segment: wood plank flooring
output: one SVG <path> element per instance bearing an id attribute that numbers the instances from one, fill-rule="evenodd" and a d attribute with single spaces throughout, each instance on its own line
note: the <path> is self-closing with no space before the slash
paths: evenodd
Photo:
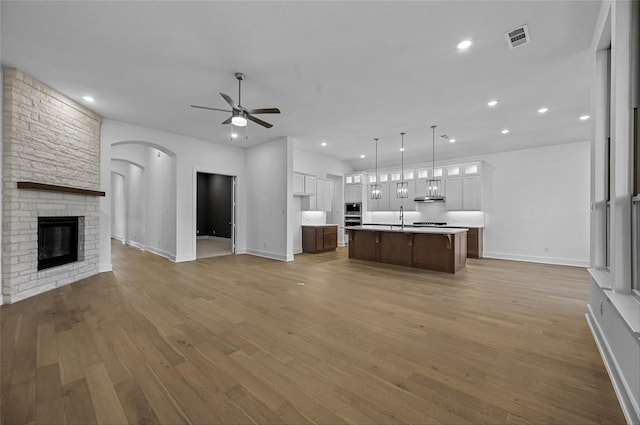
<path id="1" fill-rule="evenodd" d="M 291 264 L 244 255 L 217 257 L 181 264 L 116 243 L 112 245 L 114 270 L 11 305 L 1 306 L 1 418 L 3 424 L 214 424 L 290 423 L 295 424 L 469 424 L 624 424 L 624 418 L 584 316 L 588 295 L 588 277 L 585 269 L 484 259 L 468 261 L 466 269 L 455 275 L 349 260 L 345 249 L 317 255 L 301 254 Z"/>

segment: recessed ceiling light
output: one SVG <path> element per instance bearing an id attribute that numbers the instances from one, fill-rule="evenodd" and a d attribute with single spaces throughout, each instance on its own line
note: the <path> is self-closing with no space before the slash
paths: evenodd
<path id="1" fill-rule="evenodd" d="M 327 146 L 327 143 L 326 142 L 322 142 L 321 145 L 321 146 L 325 147 L 323 146 Z"/>
<path id="2" fill-rule="evenodd" d="M 492 100 L 487 103 L 487 105 L 491 107 L 495 106 L 499 103 L 498 102 L 497 100 Z"/>
<path id="3" fill-rule="evenodd" d="M 539 109 L 538 110 L 537 112 L 541 114 L 543 114 L 547 112 L 548 110 L 548 108 L 544 107 Z"/>
<path id="4" fill-rule="evenodd" d="M 232 133 L 231 134 L 231 138 L 237 138 L 238 136 L 238 134 L 234 132 Z"/>
<path id="5" fill-rule="evenodd" d="M 450 139 L 449 140 L 450 143 L 455 143 L 456 141 L 456 139 L 454 138 Z"/>
<path id="6" fill-rule="evenodd" d="M 361 159 L 364 159 L 365 157 L 364 153 L 363 155 L 362 153 L 360 156 Z"/>
<path id="7" fill-rule="evenodd" d="M 588 115 L 583 115 L 579 117 L 580 120 L 585 121 L 589 119 L 591 117 Z"/>
<path id="8" fill-rule="evenodd" d="M 83 99 L 88 102 L 93 102 L 96 100 L 93 97 L 89 96 L 83 96 Z"/>
<path id="9" fill-rule="evenodd" d="M 458 43 L 457 48 L 460 50 L 465 50 L 470 47 L 472 43 L 471 40 L 465 40 Z"/>
<path id="10" fill-rule="evenodd" d="M 507 134 L 511 131 L 508 129 L 504 129 L 500 132 L 503 134 Z"/>

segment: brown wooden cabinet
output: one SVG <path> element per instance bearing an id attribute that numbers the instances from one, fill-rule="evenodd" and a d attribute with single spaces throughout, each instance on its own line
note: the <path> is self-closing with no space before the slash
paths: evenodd
<path id="1" fill-rule="evenodd" d="M 302 244 L 303 252 L 308 253 L 315 253 L 335 250 L 337 246 L 337 225 L 328 225 L 326 226 L 302 226 Z"/>
<path id="2" fill-rule="evenodd" d="M 469 228 L 467 235 L 467 258 L 482 258 L 483 254 L 483 228 Z"/>

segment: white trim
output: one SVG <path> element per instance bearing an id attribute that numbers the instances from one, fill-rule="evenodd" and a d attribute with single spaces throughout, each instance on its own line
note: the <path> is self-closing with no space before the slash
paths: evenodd
<path id="1" fill-rule="evenodd" d="M 282 254 L 264 251 L 249 249 L 247 249 L 246 252 L 247 254 L 265 258 L 281 261 L 293 261 L 293 258 L 288 258 L 288 256 Z"/>
<path id="2" fill-rule="evenodd" d="M 192 254 L 188 255 L 176 256 L 175 257 L 172 261 L 176 262 L 177 263 L 183 262 L 194 261 L 196 260 L 196 257 Z"/>
<path id="3" fill-rule="evenodd" d="M 580 267 L 589 267 L 589 260 L 568 259 L 564 258 L 530 256 L 484 251 L 482 257 L 487 258 L 509 260 L 529 262 L 546 264 L 571 266 Z"/>
<path id="4" fill-rule="evenodd" d="M 626 383 L 623 376 L 618 372 L 619 368 L 615 359 L 611 354 L 611 350 L 595 317 L 590 305 L 588 305 L 585 316 L 597 347 L 599 351 L 624 415 L 628 424 L 631 425 L 640 423 L 640 417 L 637 412 L 640 411 L 639 406 L 634 406 L 635 400 L 628 395 L 629 393 L 626 388 Z"/>
<path id="5" fill-rule="evenodd" d="M 145 251 L 145 247 L 142 243 L 135 241 L 129 240 L 125 240 L 125 242 L 126 244 L 138 249 Z"/>
<path id="6" fill-rule="evenodd" d="M 146 247 L 146 251 L 147 251 L 154 254 L 168 259 L 174 262 L 175 262 L 175 255 L 172 254 L 166 251 L 152 247 Z"/>
<path id="7" fill-rule="evenodd" d="M 108 272 L 112 272 L 113 270 L 112 263 L 100 263 L 98 269 L 98 273 Z"/>

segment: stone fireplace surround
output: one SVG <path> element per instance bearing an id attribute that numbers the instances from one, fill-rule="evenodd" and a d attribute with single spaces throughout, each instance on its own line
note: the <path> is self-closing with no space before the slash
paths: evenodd
<path id="1" fill-rule="evenodd" d="M 2 294 L 4 303 L 11 303 L 90 276 L 98 273 L 99 219 L 99 198 L 94 194 L 99 190 L 100 174 L 100 132 L 101 118 L 97 115 L 19 70 L 3 68 L 3 183 Z M 84 216 L 84 258 L 72 263 L 37 271 L 38 216 Z M 18 188 L 18 182 L 33 182 L 77 189 L 78 193 Z"/>

